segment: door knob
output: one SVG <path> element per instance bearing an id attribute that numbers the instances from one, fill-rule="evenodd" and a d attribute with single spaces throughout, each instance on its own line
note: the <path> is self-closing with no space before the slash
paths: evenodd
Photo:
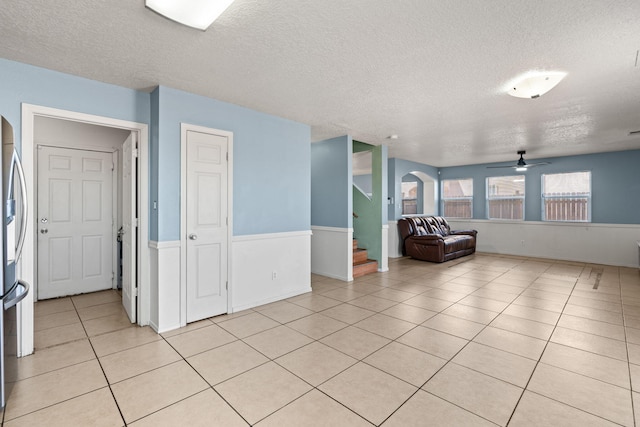
<path id="1" fill-rule="evenodd" d="M 44 217 L 46 218 L 42 218 L 41 221 L 40 219 L 41 223 L 46 223 L 48 222 L 48 218 Z"/>
<path id="2" fill-rule="evenodd" d="M 189 237 L 190 240 L 197 240 L 197 235 L 195 234 L 190 234 Z"/>
<path id="3" fill-rule="evenodd" d="M 46 229 L 42 229 L 40 230 L 41 234 L 46 234 L 48 233 L 48 229 L 44 228 Z"/>

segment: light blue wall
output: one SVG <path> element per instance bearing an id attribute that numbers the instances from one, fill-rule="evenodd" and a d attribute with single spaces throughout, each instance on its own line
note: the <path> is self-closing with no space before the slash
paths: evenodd
<path id="1" fill-rule="evenodd" d="M 21 103 L 50 107 L 136 122 L 150 124 L 150 95 L 146 93 L 57 72 L 0 58 L 0 112 L 13 126 L 17 145 L 21 147 Z"/>
<path id="2" fill-rule="evenodd" d="M 417 171 L 425 174 L 432 178 L 435 182 L 435 198 L 439 200 L 438 169 L 432 166 L 415 162 L 394 158 L 388 159 L 388 191 L 389 197 L 393 197 L 394 201 L 393 205 L 388 205 L 388 220 L 397 220 L 402 218 L 402 205 L 401 184 L 403 176 L 411 172 Z"/>
<path id="3" fill-rule="evenodd" d="M 157 172 L 158 182 L 158 241 L 178 240 L 180 227 L 180 123 L 188 123 L 233 132 L 233 190 L 234 236 L 310 230 L 310 130 L 309 126 L 216 100 L 161 86 L 158 88 L 159 106 L 159 132 L 157 141 L 153 142 L 158 154 L 157 170 L 152 170 L 152 177 Z"/>
<path id="4" fill-rule="evenodd" d="M 548 173 L 559 173 L 585 171 L 591 171 L 592 185 L 592 223 L 640 224 L 640 150 L 615 152 L 531 160 L 529 162 L 548 162 L 552 164 L 533 168 L 523 173 L 510 169 L 487 169 L 488 164 L 444 168 L 440 169 L 440 179 L 451 179 L 474 178 L 474 188 L 473 214 L 475 219 L 486 219 L 486 178 L 490 176 L 525 175 L 525 221 L 540 221 L 542 214 L 541 187 L 541 175 Z M 506 164 L 500 163 L 491 166 Z"/>
<path id="5" fill-rule="evenodd" d="M 372 182 L 372 174 L 367 174 L 363 175 L 353 175 L 353 184 L 360 188 L 364 193 L 369 194 L 373 193 Z"/>
<path id="6" fill-rule="evenodd" d="M 311 144 L 311 225 L 344 228 L 352 228 L 353 224 L 352 215 L 353 209 L 352 158 L 353 142 L 351 136 L 343 136 Z"/>

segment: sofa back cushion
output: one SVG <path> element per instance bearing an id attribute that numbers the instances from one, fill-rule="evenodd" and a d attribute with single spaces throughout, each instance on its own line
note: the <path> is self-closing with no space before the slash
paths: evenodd
<path id="1" fill-rule="evenodd" d="M 412 225 L 413 235 L 419 236 L 423 236 L 431 233 L 429 226 L 426 220 L 426 218 L 422 217 L 412 217 L 407 219 Z"/>
<path id="2" fill-rule="evenodd" d="M 446 220 L 442 217 L 428 217 L 427 220 L 429 224 L 432 234 L 438 234 L 444 237 L 450 235 L 450 227 Z"/>

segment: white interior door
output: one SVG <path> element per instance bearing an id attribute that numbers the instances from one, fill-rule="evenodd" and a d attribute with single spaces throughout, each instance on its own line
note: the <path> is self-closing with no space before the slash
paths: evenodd
<path id="1" fill-rule="evenodd" d="M 38 299 L 43 299 L 90 292 L 112 288 L 114 275 L 112 271 L 113 226 L 112 153 L 43 146 L 38 146 L 38 213 L 37 222 L 38 244 Z"/>
<path id="2" fill-rule="evenodd" d="M 227 312 L 227 184 L 227 157 L 228 141 L 227 136 L 188 130 L 186 137 L 187 168 L 186 197 L 186 226 L 187 236 L 186 243 L 187 323 Z"/>
<path id="3" fill-rule="evenodd" d="M 137 287 L 137 258 L 135 254 L 137 246 L 137 194 L 136 181 L 137 161 L 136 134 L 132 133 L 123 144 L 122 154 L 123 158 L 122 193 L 122 230 L 121 234 L 122 254 L 122 303 L 127 314 L 132 323 L 136 323 Z"/>

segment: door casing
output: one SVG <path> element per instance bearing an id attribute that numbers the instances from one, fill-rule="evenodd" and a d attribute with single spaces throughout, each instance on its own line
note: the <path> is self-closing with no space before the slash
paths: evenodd
<path id="1" fill-rule="evenodd" d="M 186 209 L 187 183 L 187 132 L 191 131 L 214 134 L 226 137 L 228 142 L 227 150 L 228 154 L 227 175 L 227 216 L 228 220 L 227 233 L 227 278 L 228 282 L 227 297 L 227 309 L 229 313 L 233 310 L 231 304 L 233 291 L 232 264 L 232 253 L 231 248 L 233 228 L 233 132 L 183 123 L 181 123 L 181 180 L 180 215 L 181 220 L 180 229 L 180 245 L 181 249 L 180 254 L 181 258 L 180 262 L 181 266 L 180 273 L 180 326 L 185 326 L 187 323 L 187 276 L 186 272 L 187 262 L 186 254 L 187 240 L 187 223 L 186 219 L 187 215 Z"/>
<path id="2" fill-rule="evenodd" d="M 35 207 L 37 202 L 35 180 L 36 176 L 35 161 L 34 120 L 37 116 L 73 121 L 128 130 L 137 134 L 138 148 L 138 163 L 139 169 L 137 189 L 139 211 L 138 244 L 138 271 L 137 275 L 138 291 L 138 324 L 142 326 L 150 324 L 150 258 L 148 228 L 149 208 L 148 192 L 149 188 L 149 132 L 147 124 L 128 121 L 23 103 L 22 108 L 22 122 L 21 126 L 22 138 L 21 156 L 25 172 L 29 208 L 27 214 L 27 230 L 19 274 L 25 280 L 37 288 L 36 242 L 35 237 L 36 224 Z M 34 292 L 30 292 L 18 307 L 18 356 L 24 356 L 34 352 L 34 326 L 33 322 L 34 300 Z"/>

